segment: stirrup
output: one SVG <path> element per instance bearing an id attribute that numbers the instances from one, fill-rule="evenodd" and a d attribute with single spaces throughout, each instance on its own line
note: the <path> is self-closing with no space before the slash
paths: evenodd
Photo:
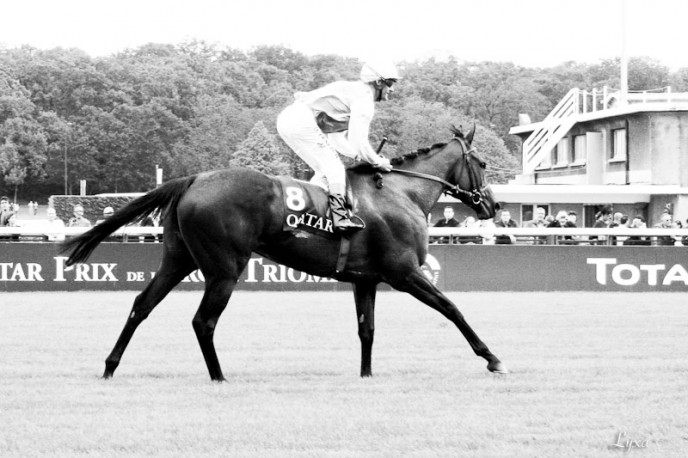
<path id="1" fill-rule="evenodd" d="M 362 229 L 364 229 L 366 226 L 365 221 L 357 215 L 353 214 L 351 214 L 349 220 L 353 223 L 355 224 Z M 353 221 L 354 217 L 357 221 Z"/>
<path id="2" fill-rule="evenodd" d="M 334 226 L 335 230 L 342 232 L 360 230 L 365 228 L 365 224 L 363 220 L 359 217 L 353 214 L 350 218 L 344 218 L 338 221 Z M 357 221 L 353 221 L 355 217 Z"/>

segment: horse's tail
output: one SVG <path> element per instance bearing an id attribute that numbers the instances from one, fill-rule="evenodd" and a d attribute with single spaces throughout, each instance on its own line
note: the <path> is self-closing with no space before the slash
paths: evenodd
<path id="1" fill-rule="evenodd" d="M 160 187 L 134 200 L 105 220 L 88 231 L 76 237 L 68 239 L 60 244 L 59 253 L 70 253 L 66 262 L 67 266 L 86 261 L 98 244 L 111 234 L 121 227 L 136 220 L 142 220 L 152 213 L 158 210 L 162 211 L 164 217 L 174 217 L 174 212 L 180 199 L 196 179 L 196 175 L 169 181 Z"/>

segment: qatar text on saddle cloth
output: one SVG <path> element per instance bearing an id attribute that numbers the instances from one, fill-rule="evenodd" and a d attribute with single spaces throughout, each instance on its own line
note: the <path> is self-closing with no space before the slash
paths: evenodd
<path id="1" fill-rule="evenodd" d="M 284 207 L 283 230 L 288 231 L 301 230 L 334 238 L 339 238 L 334 231 L 327 194 L 321 187 L 285 176 L 277 177 L 281 185 Z"/>

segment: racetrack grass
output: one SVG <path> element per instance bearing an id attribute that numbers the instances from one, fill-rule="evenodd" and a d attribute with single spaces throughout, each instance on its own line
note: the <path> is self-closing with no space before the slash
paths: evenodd
<path id="1" fill-rule="evenodd" d="M 351 293 L 264 293 L 236 292 L 219 323 L 215 341 L 228 383 L 211 383 L 190 323 L 201 296 L 197 293 L 172 293 L 139 329 L 112 380 L 100 380 L 104 361 L 120 331 L 136 293 L 4 293 L 0 307 L 0 456 L 311 456 L 546 456 L 551 457 L 616 456 L 623 451 L 608 449 L 621 431 L 647 447 L 630 452 L 639 456 L 685 456 L 688 445 L 688 313 L 685 295 L 666 293 L 623 294 L 545 293 L 449 293 L 478 334 L 512 371 L 508 376 L 488 374 L 483 360 L 473 355 L 460 333 L 440 315 L 402 293 L 378 293 L 373 379 L 359 379 L 359 345 Z"/>

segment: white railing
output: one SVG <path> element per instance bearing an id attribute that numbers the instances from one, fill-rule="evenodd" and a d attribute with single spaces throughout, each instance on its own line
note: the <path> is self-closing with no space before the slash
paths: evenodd
<path id="1" fill-rule="evenodd" d="M 684 237 L 688 238 L 688 229 L 671 229 L 648 228 L 644 229 L 622 228 L 506 228 L 499 227 L 481 228 L 438 228 L 430 227 L 428 230 L 431 243 L 440 238 L 449 243 L 461 243 L 463 239 L 481 239 L 481 243 L 493 243 L 496 236 L 513 236 L 517 244 L 596 244 L 619 244 L 629 237 L 639 237 L 644 238 L 653 245 L 658 244 L 660 238 L 670 237 L 678 240 Z M 9 227 L 0 227 L 0 241 L 38 241 L 33 239 L 56 241 L 86 232 L 90 228 L 71 228 L 67 227 L 60 229 Z M 139 242 L 144 236 L 163 236 L 163 227 L 146 227 L 130 226 L 121 228 L 112 234 L 110 240 L 125 242 Z"/>
<path id="2" fill-rule="evenodd" d="M 688 103 L 688 93 L 682 92 L 676 93 L 672 91 L 670 86 L 656 90 L 642 91 L 630 91 L 626 96 L 626 102 L 629 104 L 636 104 L 640 103 L 645 104 L 663 103 L 670 104 L 684 104 Z M 618 93 L 611 93 L 610 97 L 618 98 Z"/>
<path id="3" fill-rule="evenodd" d="M 539 127 L 527 138 L 523 144 L 523 165 L 524 173 L 532 173 L 544 158 L 545 154 L 549 154 L 552 149 L 566 134 L 573 125 L 575 121 L 574 115 L 578 114 L 580 110 L 580 90 L 577 88 L 573 88 L 567 94 L 555 107 L 545 119 L 541 122 Z"/>
<path id="4" fill-rule="evenodd" d="M 24 241 L 58 241 L 63 240 L 67 237 L 73 237 L 82 234 L 91 228 L 85 227 L 69 227 L 57 228 L 38 225 L 28 225 L 24 227 L 0 227 L 0 241 L 11 241 L 15 240 Z M 163 227 L 137 226 L 126 226 L 117 230 L 108 237 L 108 240 L 121 241 L 125 242 L 130 241 L 141 241 L 141 237 L 152 236 L 161 236 L 163 233 Z"/>

